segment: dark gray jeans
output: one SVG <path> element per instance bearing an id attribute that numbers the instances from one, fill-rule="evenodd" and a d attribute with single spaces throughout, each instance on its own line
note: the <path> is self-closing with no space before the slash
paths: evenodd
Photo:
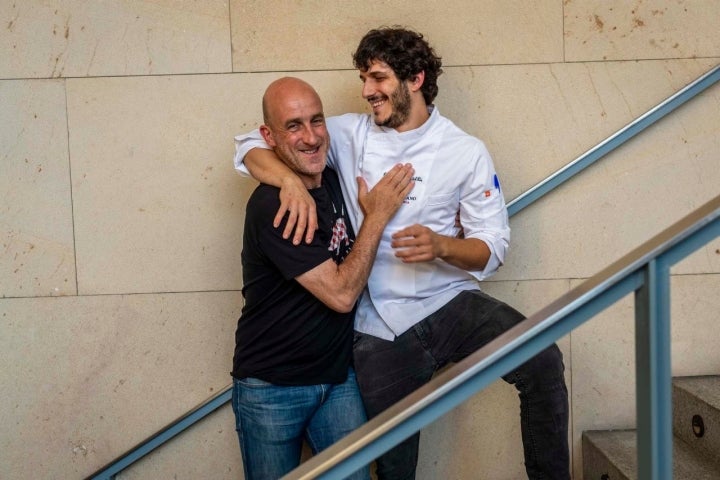
<path id="1" fill-rule="evenodd" d="M 479 291 L 463 291 L 438 311 L 423 320 L 391 342 L 368 335 L 355 332 L 354 361 L 359 386 L 368 417 L 374 417 L 430 380 L 436 371 L 451 362 L 458 362 L 522 320 L 524 316 L 509 306 Z M 526 471 L 530 479 L 569 479 L 568 418 L 568 395 L 563 373 L 564 369 L 561 352 L 556 345 L 552 345 L 513 371 L 503 376 L 504 380 L 518 388 L 520 400 L 520 416 Z M 378 480 L 399 480 L 414 479 L 418 454 L 419 432 L 377 459 Z"/>

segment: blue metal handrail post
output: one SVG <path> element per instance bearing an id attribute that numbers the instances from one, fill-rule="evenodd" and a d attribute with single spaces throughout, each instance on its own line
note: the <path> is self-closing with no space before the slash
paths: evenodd
<path id="1" fill-rule="evenodd" d="M 648 263 L 644 270 L 644 284 L 635 292 L 636 332 L 636 388 L 638 468 L 638 478 L 642 480 L 672 480 L 672 445 L 671 366 L 670 339 L 671 335 L 670 318 L 670 267 L 661 255 Z"/>

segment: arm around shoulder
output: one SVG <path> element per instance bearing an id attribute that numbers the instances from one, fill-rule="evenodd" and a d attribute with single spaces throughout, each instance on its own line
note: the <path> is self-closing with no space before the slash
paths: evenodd
<path id="1" fill-rule="evenodd" d="M 346 312 L 351 310 L 365 286 L 376 255 L 378 246 L 384 229 L 414 185 L 412 179 L 413 171 L 410 165 L 396 166 L 387 173 L 369 193 L 363 179 L 358 179 L 359 193 L 359 201 L 365 217 L 351 252 L 344 261 L 339 265 L 330 260 L 295 278 L 299 283 L 330 308 L 337 311 Z"/>
<path id="2" fill-rule="evenodd" d="M 242 174 L 248 173 L 254 178 L 260 182 L 280 188 L 280 197 L 281 205 L 273 220 L 273 226 L 278 227 L 283 217 L 288 213 L 288 220 L 282 236 L 287 239 L 293 234 L 293 243 L 297 245 L 302 241 L 303 236 L 307 244 L 311 242 L 317 227 L 317 219 L 315 203 L 302 181 L 269 147 L 260 136 L 259 140 L 251 134 L 235 137 L 236 151 L 234 162 L 236 170 Z"/>

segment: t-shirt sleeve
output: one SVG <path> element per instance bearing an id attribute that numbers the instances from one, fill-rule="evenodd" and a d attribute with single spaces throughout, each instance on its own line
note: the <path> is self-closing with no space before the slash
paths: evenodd
<path id="1" fill-rule="evenodd" d="M 293 245 L 291 239 L 285 239 L 281 236 L 286 224 L 287 216 L 282 221 L 279 227 L 275 228 L 271 223 L 280 205 L 276 189 L 272 188 L 265 191 L 261 198 L 255 198 L 256 202 L 252 202 L 253 211 L 251 220 L 257 226 L 256 247 L 263 256 L 276 267 L 285 279 L 289 280 L 309 271 L 326 261 L 332 258 L 332 251 L 328 249 L 329 239 L 326 233 L 318 230 L 309 245 L 304 242 L 298 245 Z"/>

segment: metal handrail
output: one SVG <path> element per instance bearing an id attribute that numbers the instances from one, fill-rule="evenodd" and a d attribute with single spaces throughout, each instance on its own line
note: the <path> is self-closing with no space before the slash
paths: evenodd
<path id="1" fill-rule="evenodd" d="M 205 417 L 230 401 L 231 397 L 231 389 L 227 388 L 203 402 L 142 442 L 127 451 L 89 476 L 85 480 L 95 479 L 100 480 L 110 479 L 135 462 Z"/>
<path id="2" fill-rule="evenodd" d="M 516 198 L 507 204 L 509 217 L 514 215 L 574 176 L 593 164 L 598 160 L 661 119 L 720 80 L 720 65 L 718 65 L 603 141 Z M 231 384 L 219 393 L 149 437 L 92 474 L 86 479 L 101 480 L 113 478 L 119 472 L 216 410 L 229 401 L 231 394 Z M 395 409 L 391 408 L 386 413 Z"/>
<path id="3" fill-rule="evenodd" d="M 711 240 L 720 236 L 720 195 L 686 217 L 464 359 L 441 373 L 417 390 L 324 451 L 306 461 L 284 478 L 301 480 L 343 478 L 365 465 L 398 443 L 457 406 L 504 374 L 528 360 L 557 340 L 633 291 L 636 302 L 636 354 L 639 478 L 663 479 L 672 477 L 672 440 L 670 408 L 670 373 L 669 270 L 671 266 Z"/>
<path id="4" fill-rule="evenodd" d="M 520 211 L 565 182 L 629 140 L 711 86 L 720 81 L 720 65 L 717 65 L 694 81 L 613 134 L 605 140 L 598 144 L 520 195 L 508 203 L 507 208 L 510 216 Z"/>

